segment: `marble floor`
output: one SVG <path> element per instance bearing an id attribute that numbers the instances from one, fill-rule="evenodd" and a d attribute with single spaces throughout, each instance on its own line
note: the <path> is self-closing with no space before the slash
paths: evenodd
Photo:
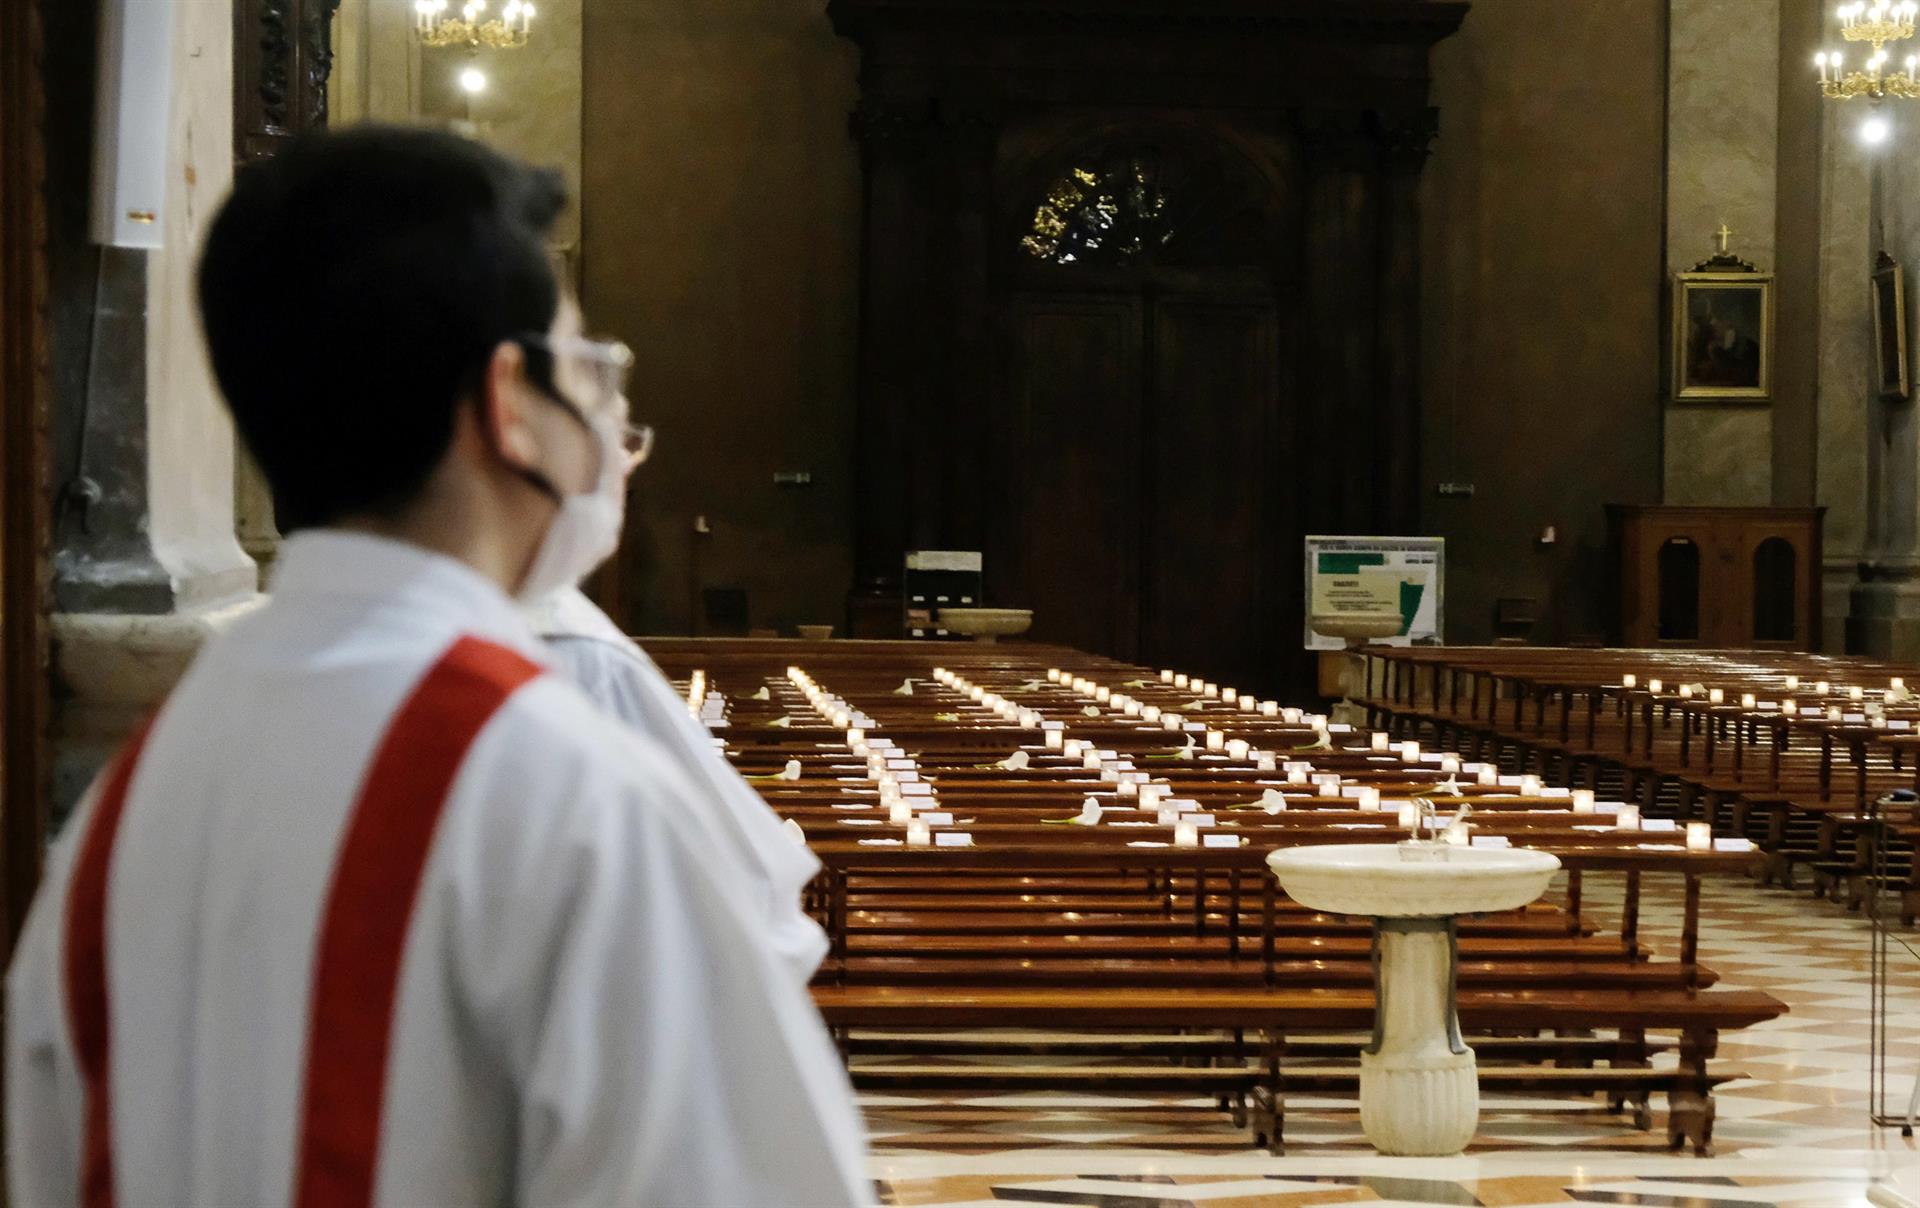
<path id="1" fill-rule="evenodd" d="M 1567 1202 L 1734 1208 L 1739 1205 L 1858 1206 L 1875 1178 L 1920 1161 L 1920 1143 L 1869 1124 L 1868 929 L 1862 918 L 1806 895 L 1729 880 L 1708 884 L 1703 899 L 1702 960 L 1720 972 L 1723 985 L 1768 990 L 1791 1006 L 1786 1017 L 1723 1038 L 1718 1066 L 1747 1075 L 1719 1091 L 1714 1157 L 1676 1157 L 1665 1150 L 1664 1112 L 1657 1099 L 1654 1130 L 1643 1133 L 1596 1101 L 1487 1098 L 1478 1139 L 1465 1156 L 1453 1159 L 1384 1159 L 1363 1140 L 1353 1100 L 1290 1098 L 1285 1156 L 1250 1149 L 1246 1136 L 1204 1099 L 1046 1095 L 864 1095 L 880 1201 L 897 1205 L 1081 1205 L 1099 1208 L 1257 1208 L 1340 1203 L 1515 1206 Z M 1898 946 L 1890 1053 L 1901 1073 L 1892 1090 L 1902 1102 L 1920 1065 L 1920 957 Z M 1648 881 L 1641 930 L 1647 942 L 1672 951 L 1680 917 L 1679 886 Z M 1588 906 L 1603 922 L 1617 905 L 1604 885 L 1588 884 Z"/>

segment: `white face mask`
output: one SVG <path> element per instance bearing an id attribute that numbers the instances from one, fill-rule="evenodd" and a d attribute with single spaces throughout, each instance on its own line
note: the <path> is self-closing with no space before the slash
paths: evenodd
<path id="1" fill-rule="evenodd" d="M 619 431 L 603 418 L 595 418 L 591 423 L 599 448 L 600 465 L 597 481 L 591 491 L 564 497 L 515 596 L 523 603 L 533 603 L 562 588 L 574 586 L 608 560 L 618 548 L 623 526 L 626 495 L 624 469 L 626 457 Z"/>

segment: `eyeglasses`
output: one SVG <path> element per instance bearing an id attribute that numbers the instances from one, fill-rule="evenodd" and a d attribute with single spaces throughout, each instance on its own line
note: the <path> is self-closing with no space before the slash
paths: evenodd
<path id="1" fill-rule="evenodd" d="M 583 337 L 559 337 L 523 332 L 513 338 L 520 345 L 545 356 L 550 362 L 543 374 L 550 392 L 591 427 L 590 413 L 620 409 L 624 420 L 626 392 L 635 358 L 629 347 L 619 340 Z M 654 447 L 655 433 L 651 425 L 623 423 L 622 440 L 630 472 L 648 460 Z M 590 400 L 573 400 L 553 379 L 561 362 L 593 392 Z"/>

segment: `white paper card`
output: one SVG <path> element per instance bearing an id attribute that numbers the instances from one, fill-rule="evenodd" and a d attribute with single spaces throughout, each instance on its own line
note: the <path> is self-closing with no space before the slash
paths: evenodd
<path id="1" fill-rule="evenodd" d="M 919 819 L 925 822 L 930 826 L 951 826 L 953 822 L 953 816 L 951 812 L 926 812 L 918 815 Z"/>
<path id="2" fill-rule="evenodd" d="M 1498 835 L 1472 836 L 1471 843 L 1472 847 L 1493 848 L 1506 848 L 1511 846 L 1509 837 Z"/>
<path id="3" fill-rule="evenodd" d="M 973 837 L 970 833 L 962 832 L 943 832 L 934 835 L 935 845 L 941 847 L 969 847 L 973 845 Z"/>
<path id="4" fill-rule="evenodd" d="M 1241 844 L 1240 836 L 1228 834 L 1209 834 L 1202 837 L 1202 846 L 1209 848 L 1238 848 Z"/>
<path id="5" fill-rule="evenodd" d="M 1753 850 L 1753 843 L 1747 838 L 1716 838 L 1713 842 L 1713 849 L 1717 852 L 1749 852 Z"/>
<path id="6" fill-rule="evenodd" d="M 1673 832 L 1679 829 L 1677 821 L 1670 819 L 1651 819 L 1643 818 L 1640 829 L 1646 832 Z"/>

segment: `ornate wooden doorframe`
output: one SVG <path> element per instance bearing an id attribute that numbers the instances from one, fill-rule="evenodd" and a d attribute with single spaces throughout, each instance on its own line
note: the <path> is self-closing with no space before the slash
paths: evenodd
<path id="1" fill-rule="evenodd" d="M 50 530 L 47 445 L 50 383 L 47 362 L 47 272 L 40 14 L 44 0 L 11 0 L 0 4 L 0 180 L 7 183 L 0 191 L 0 910 L 5 914 L 0 960 L 8 958 L 37 886 L 46 838 L 50 759 L 48 728 L 48 546 Z"/>
<path id="2" fill-rule="evenodd" d="M 1008 151 L 1046 131 L 1058 144 L 1102 127 L 1181 123 L 1245 143 L 1268 163 L 1288 165 L 1289 225 L 1278 239 L 1301 311 L 1286 389 L 1302 409 L 1300 431 L 1346 438 L 1317 462 L 1302 514 L 1309 531 L 1410 531 L 1418 522 L 1419 347 L 1418 180 L 1438 118 L 1429 105 L 1429 49 L 1457 28 L 1469 5 L 1457 0 L 829 0 L 836 29 L 863 48 L 862 95 L 851 126 L 863 152 L 865 198 L 855 519 L 856 579 L 849 601 L 853 617 L 892 615 L 903 549 L 974 543 L 995 522 L 977 489 L 994 408 L 993 334 L 997 263 L 1011 232 L 996 205 L 1030 162 Z"/>

